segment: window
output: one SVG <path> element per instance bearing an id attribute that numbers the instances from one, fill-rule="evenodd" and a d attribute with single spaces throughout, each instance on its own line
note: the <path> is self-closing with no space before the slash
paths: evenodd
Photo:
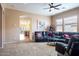
<path id="1" fill-rule="evenodd" d="M 61 19 L 56 19 L 56 31 L 58 32 L 62 32 L 62 29 L 64 29 L 64 32 L 77 32 L 77 15 L 75 15 L 68 17 L 64 17 L 64 19 L 60 18 Z M 61 21 L 64 20 L 64 23 Z"/>
<path id="2" fill-rule="evenodd" d="M 56 31 L 58 32 L 62 32 L 62 19 L 57 19 L 56 22 Z"/>
<path id="3" fill-rule="evenodd" d="M 77 16 L 72 16 L 70 17 L 64 18 L 64 32 L 77 32 Z"/>

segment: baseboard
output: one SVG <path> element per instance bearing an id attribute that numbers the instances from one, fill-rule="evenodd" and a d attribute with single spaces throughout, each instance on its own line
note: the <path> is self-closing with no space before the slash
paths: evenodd
<path id="1" fill-rule="evenodd" d="M 3 44 L 7 44 L 18 43 L 22 43 L 27 41 L 14 41 L 12 42 L 3 42 Z M 32 41 L 31 41 L 29 42 L 34 42 Z"/>
<path id="2" fill-rule="evenodd" d="M 20 41 L 14 41 L 12 42 L 3 42 L 3 44 L 7 44 L 16 43 L 22 42 Z"/>

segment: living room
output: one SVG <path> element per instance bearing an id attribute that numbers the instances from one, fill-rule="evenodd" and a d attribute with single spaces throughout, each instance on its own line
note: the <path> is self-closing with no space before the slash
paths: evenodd
<path id="1" fill-rule="evenodd" d="M 75 49 L 77 50 L 77 53 L 72 52 L 71 54 L 69 50 L 67 54 L 66 51 L 63 50 L 67 49 L 64 47 L 63 49 L 62 44 L 63 42 L 63 46 L 67 44 L 68 46 L 69 39 L 72 39 L 72 37 L 76 39 L 77 37 L 79 40 L 79 32 L 78 34 L 79 28 L 79 19 L 78 21 L 79 17 L 79 4 L 75 3 L 62 3 L 64 4 L 60 3 L 56 4 L 57 3 L 27 3 L 29 4 L 25 3 L 1 3 L 1 8 L 2 24 L 0 23 L 2 25 L 1 29 L 2 27 L 1 33 L 2 31 L 2 40 L 0 42 L 2 43 L 0 43 L 2 47 L 2 49 L 0 49 L 0 55 L 21 55 L 19 56 L 23 55 L 27 55 L 26 56 L 30 55 L 34 56 L 33 55 L 37 56 L 44 55 L 49 56 L 66 55 L 79 55 L 78 53 L 79 49 Z M 57 54 L 58 52 L 63 53 L 61 54 Z M 11 49 L 14 49 L 12 52 Z M 18 51 L 22 51 L 23 52 L 20 52 Z M 78 45 L 77 43 L 76 47 Z M 27 48 L 24 47 L 28 46 L 27 47 Z M 63 51 L 61 51 L 62 48 Z M 17 49 L 15 48 L 18 47 Z M 66 39 L 66 43 L 65 41 Z M 70 50 L 72 50 L 71 48 Z M 78 41 L 77 42 L 78 44 Z M 22 50 L 21 49 L 22 47 Z M 46 48 L 48 49 L 45 49 Z M 37 50 L 39 51 L 36 51 Z M 31 51 L 33 52 L 30 52 Z M 16 53 L 13 53 L 14 52 Z"/>

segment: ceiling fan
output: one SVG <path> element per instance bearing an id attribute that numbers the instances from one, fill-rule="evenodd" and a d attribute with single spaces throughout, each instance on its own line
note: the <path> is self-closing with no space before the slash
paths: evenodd
<path id="1" fill-rule="evenodd" d="M 54 3 L 47 4 L 49 5 L 49 8 L 43 8 L 45 9 L 49 9 L 49 12 L 53 11 L 51 9 L 53 8 L 57 10 L 59 10 L 59 8 L 57 8 L 63 4 L 54 5 Z"/>

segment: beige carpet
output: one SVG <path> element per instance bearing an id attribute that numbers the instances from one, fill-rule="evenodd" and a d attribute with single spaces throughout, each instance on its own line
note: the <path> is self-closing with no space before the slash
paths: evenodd
<path id="1" fill-rule="evenodd" d="M 47 43 L 16 43 L 14 44 L 6 44 L 4 48 L 2 49 L 0 49 L 0 56 L 56 56 L 57 54 L 55 50 L 55 47 L 53 46 L 48 46 Z"/>

